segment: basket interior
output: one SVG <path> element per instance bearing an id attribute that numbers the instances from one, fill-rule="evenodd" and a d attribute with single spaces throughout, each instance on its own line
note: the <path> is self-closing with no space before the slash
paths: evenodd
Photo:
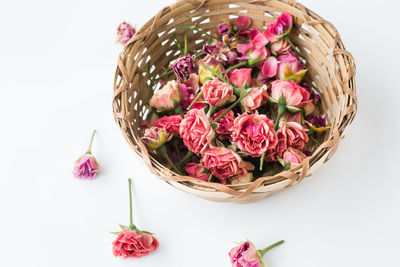
<path id="1" fill-rule="evenodd" d="M 348 124 L 352 121 L 355 111 L 346 109 L 356 101 L 354 96 L 344 91 L 343 85 L 337 80 L 344 81 L 345 88 L 355 88 L 353 76 L 347 70 L 354 68 L 351 58 L 342 53 L 335 55 L 334 49 L 345 49 L 335 29 L 330 23 L 310 23 L 310 17 L 314 22 L 323 18 L 306 9 L 308 19 L 297 3 L 293 6 L 285 1 L 260 1 L 256 3 L 233 1 L 227 3 L 220 1 L 208 1 L 199 9 L 185 1 L 175 5 L 172 9 L 168 8 L 168 15 L 161 14 L 157 26 L 152 28 L 154 20 L 149 21 L 139 32 L 152 31 L 148 37 L 127 45 L 121 55 L 120 61 L 124 64 L 125 71 L 120 67 L 117 71 L 115 86 L 118 96 L 114 98 L 114 109 L 128 118 L 127 120 L 117 120 L 128 141 L 136 152 L 143 153 L 140 138 L 143 134 L 143 130 L 139 127 L 150 111 L 148 103 L 154 92 L 160 89 L 160 83 L 155 83 L 152 88 L 150 79 L 155 79 L 165 71 L 173 60 L 180 56 L 179 50 L 174 42 L 175 35 L 182 43 L 185 34 L 187 36 L 189 49 L 200 50 L 208 38 L 200 33 L 195 33 L 190 30 L 179 29 L 180 26 L 187 26 L 196 24 L 198 28 L 209 33 L 222 23 L 233 20 L 240 15 L 250 16 L 253 22 L 252 27 L 262 30 L 271 23 L 283 12 L 290 12 L 294 18 L 294 26 L 289 37 L 299 49 L 307 64 L 308 70 L 305 81 L 312 86 L 312 90 L 321 95 L 321 112 L 328 114 L 329 125 L 336 125 L 331 130 L 319 135 L 318 139 L 322 143 L 334 138 L 339 138 Z M 163 159 L 153 152 L 149 151 L 151 163 L 158 175 L 172 175 L 171 171 L 165 167 Z M 330 156 L 327 148 L 317 151 L 310 159 L 310 168 L 317 162 L 327 160 Z M 215 188 L 209 187 L 203 182 L 186 182 L 193 186 L 198 187 L 202 190 L 215 190 Z M 264 185 L 279 182 L 287 178 L 278 175 L 265 180 Z M 127 88 L 120 88 L 124 86 L 123 71 L 128 78 Z M 233 186 L 237 188 L 246 188 L 247 184 Z"/>

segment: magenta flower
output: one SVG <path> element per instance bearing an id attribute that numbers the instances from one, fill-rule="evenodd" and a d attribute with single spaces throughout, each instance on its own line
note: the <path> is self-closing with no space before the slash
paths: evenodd
<path id="1" fill-rule="evenodd" d="M 177 78 L 181 80 L 185 80 L 188 78 L 190 74 L 199 72 L 198 71 L 198 67 L 193 56 L 183 56 L 179 58 L 178 58 L 175 63 L 171 66 Z"/>
<path id="2" fill-rule="evenodd" d="M 135 35 L 136 31 L 134 27 L 130 24 L 126 22 L 123 22 L 118 26 L 117 31 L 116 42 L 122 45 L 124 45 Z"/>
<path id="3" fill-rule="evenodd" d="M 91 138 L 89 146 L 88 151 L 75 162 L 73 170 L 73 174 L 76 178 L 83 179 L 94 179 L 97 175 L 98 169 L 99 171 L 99 165 L 96 159 L 91 153 L 91 149 L 94 136 L 96 131 L 94 130 Z"/>
<path id="4" fill-rule="evenodd" d="M 229 256 L 231 261 L 232 267 L 264 267 L 266 266 L 262 259 L 263 255 L 268 251 L 273 248 L 283 243 L 285 241 L 281 240 L 281 241 L 275 243 L 269 246 L 262 250 L 257 250 L 253 244 L 249 241 L 244 242 L 240 245 L 234 248 L 229 252 Z"/>
<path id="5" fill-rule="evenodd" d="M 274 42 L 281 39 L 289 34 L 292 28 L 293 24 L 293 19 L 290 13 L 285 12 L 280 15 L 275 22 L 269 25 L 268 26 L 264 33 L 265 37 L 271 42 Z"/>

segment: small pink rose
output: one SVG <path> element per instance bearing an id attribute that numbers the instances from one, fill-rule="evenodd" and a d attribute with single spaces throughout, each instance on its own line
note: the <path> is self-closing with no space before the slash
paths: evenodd
<path id="1" fill-rule="evenodd" d="M 221 81 L 216 79 L 212 80 L 209 80 L 205 82 L 202 88 L 204 98 L 211 106 L 215 107 L 219 107 L 223 106 L 228 103 L 234 102 L 236 98 L 234 94 L 232 86 Z"/>
<path id="2" fill-rule="evenodd" d="M 242 68 L 240 69 L 235 69 L 229 73 L 229 80 L 234 86 L 238 87 L 242 87 L 247 83 L 248 87 L 251 83 L 251 75 L 252 69 L 250 68 Z"/>
<path id="3" fill-rule="evenodd" d="M 279 98 L 283 95 L 286 102 L 286 105 L 298 108 L 302 108 L 308 103 L 313 101 L 309 99 L 310 95 L 308 91 L 296 83 L 292 81 L 280 80 L 272 82 L 271 94 L 270 96 L 274 101 L 278 102 Z"/>
<path id="4" fill-rule="evenodd" d="M 248 170 L 253 170 L 254 166 L 250 163 L 243 161 L 241 157 L 236 153 L 224 147 L 212 147 L 205 151 L 202 157 L 201 163 L 205 167 L 210 170 L 213 175 L 219 179 L 221 183 L 225 184 L 228 183 L 228 179 L 234 176 L 246 176 Z"/>
<path id="5" fill-rule="evenodd" d="M 180 115 L 173 115 L 169 116 L 165 116 L 160 119 L 159 119 L 152 124 L 153 127 L 156 127 L 161 128 L 168 133 L 177 136 L 179 136 L 179 130 L 180 124 L 183 119 L 184 118 Z"/>
<path id="6" fill-rule="evenodd" d="M 281 55 L 286 54 L 290 51 L 291 47 L 291 46 L 288 41 L 284 39 L 280 39 L 280 40 L 273 42 L 270 45 L 271 53 L 275 55 Z"/>
<path id="7" fill-rule="evenodd" d="M 290 164 L 289 168 L 293 168 L 301 164 L 302 162 L 306 157 L 302 152 L 294 148 L 290 147 L 284 152 L 283 157 L 283 161 Z"/>
<path id="8" fill-rule="evenodd" d="M 122 44 L 120 45 L 124 45 L 134 36 L 136 32 L 134 28 L 132 25 L 126 22 L 123 22 L 118 26 L 117 31 L 116 42 Z"/>
<path id="9" fill-rule="evenodd" d="M 246 241 L 239 246 L 232 248 L 230 252 L 229 251 L 229 255 L 233 267 L 261 267 L 263 263 L 262 262 L 256 248 L 255 248 L 253 244 L 248 241 Z"/>
<path id="10" fill-rule="evenodd" d="M 211 127 L 210 122 L 205 113 L 203 109 L 192 109 L 187 112 L 184 118 L 181 122 L 179 132 L 182 139 L 186 147 L 191 151 L 198 155 L 206 150 L 207 150 L 215 136 L 215 133 Z"/>
<path id="11" fill-rule="evenodd" d="M 247 29 L 249 28 L 251 24 L 251 20 L 250 17 L 246 16 L 239 16 L 239 17 L 235 19 L 234 24 L 238 29 Z"/>
<path id="12" fill-rule="evenodd" d="M 286 80 L 293 79 L 297 81 L 298 82 L 300 82 L 304 75 L 306 70 L 300 59 L 296 53 L 294 52 L 290 52 L 286 55 L 282 55 L 278 57 L 278 62 L 277 79 L 282 80 Z"/>
<path id="13" fill-rule="evenodd" d="M 168 82 L 163 88 L 156 92 L 150 100 L 149 104 L 157 109 L 157 112 L 161 112 L 173 110 L 175 108 L 180 104 L 181 98 L 181 94 L 180 90 L 176 81 L 168 81 Z"/>
<path id="14" fill-rule="evenodd" d="M 236 118 L 234 122 L 234 126 L 232 128 L 232 143 L 241 150 L 246 153 L 253 157 L 259 157 L 268 150 L 273 149 L 276 145 L 278 141 L 276 134 L 274 130 L 274 125 L 272 121 L 265 115 L 260 115 L 257 110 L 254 114 L 243 114 Z"/>
<path id="15" fill-rule="evenodd" d="M 241 101 L 242 106 L 246 109 L 245 110 L 250 112 L 256 110 L 266 103 L 268 99 L 267 87 L 268 86 L 264 85 L 263 86 L 257 89 L 255 89 L 247 96 Z"/>
<path id="16" fill-rule="evenodd" d="M 200 164 L 192 163 L 188 163 L 187 165 L 186 163 L 185 169 L 189 176 L 202 180 L 207 182 L 209 178 L 210 174 L 208 173 L 204 173 L 202 172 L 206 169 Z"/>
<path id="17" fill-rule="evenodd" d="M 291 14 L 290 14 L 286 12 L 280 15 L 274 23 L 268 25 L 267 29 L 265 30 L 264 34 L 266 37 L 270 42 L 274 42 L 280 39 L 289 34 L 293 25 L 293 20 Z"/>

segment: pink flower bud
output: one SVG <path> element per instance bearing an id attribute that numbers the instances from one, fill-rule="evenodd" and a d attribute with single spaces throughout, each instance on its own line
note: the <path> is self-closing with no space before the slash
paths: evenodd
<path id="1" fill-rule="evenodd" d="M 99 169 L 99 165 L 97 161 L 94 156 L 90 154 L 85 154 L 87 155 L 82 156 L 76 161 L 74 165 L 73 174 L 76 178 L 83 179 L 94 179 L 97 175 L 97 173 Z"/>
<path id="2" fill-rule="evenodd" d="M 123 22 L 118 26 L 117 31 L 116 42 L 122 44 L 120 45 L 125 45 L 135 34 L 136 32 L 133 26 L 130 24 L 126 22 Z"/>
<path id="3" fill-rule="evenodd" d="M 181 93 L 178 87 L 178 83 L 175 81 L 169 81 L 163 88 L 156 92 L 150 100 L 149 104 L 157 109 L 157 112 L 162 112 L 172 110 L 176 108 L 180 103 L 181 99 Z"/>

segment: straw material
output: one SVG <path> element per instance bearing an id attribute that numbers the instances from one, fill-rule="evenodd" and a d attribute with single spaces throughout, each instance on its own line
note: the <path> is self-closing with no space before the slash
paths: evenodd
<path id="1" fill-rule="evenodd" d="M 333 25 L 296 1 L 272 0 L 181 0 L 171 6 L 164 8 L 144 26 L 139 31 L 127 44 L 120 55 L 114 83 L 113 110 L 115 119 L 123 134 L 131 147 L 144 161 L 152 173 L 177 188 L 212 201 L 230 201 L 240 203 L 248 203 L 260 200 L 271 194 L 284 190 L 297 184 L 310 175 L 323 163 L 327 161 L 335 152 L 347 126 L 353 121 L 357 108 L 357 102 L 355 78 L 355 64 L 352 56 L 345 48 L 337 31 Z M 289 171 L 284 171 L 273 176 L 261 177 L 251 183 L 232 185 L 205 182 L 186 176 L 179 176 L 168 168 L 162 157 L 153 151 L 149 151 L 140 139 L 143 134 L 140 124 L 147 116 L 149 109 L 148 103 L 153 93 L 161 87 L 156 83 L 152 90 L 150 79 L 156 79 L 172 61 L 180 55 L 174 41 L 175 34 L 181 41 L 186 34 L 189 48 L 199 50 L 208 38 L 192 31 L 179 29 L 179 27 L 196 24 L 198 28 L 208 32 L 213 30 L 221 23 L 233 19 L 239 15 L 246 15 L 252 18 L 254 28 L 264 29 L 283 12 L 288 12 L 292 14 L 295 24 L 290 35 L 291 40 L 301 51 L 307 62 L 309 71 L 305 79 L 321 96 L 323 112 L 328 114 L 328 121 L 332 128 L 318 136 L 321 144 L 311 157 L 307 158 L 301 165 Z"/>

